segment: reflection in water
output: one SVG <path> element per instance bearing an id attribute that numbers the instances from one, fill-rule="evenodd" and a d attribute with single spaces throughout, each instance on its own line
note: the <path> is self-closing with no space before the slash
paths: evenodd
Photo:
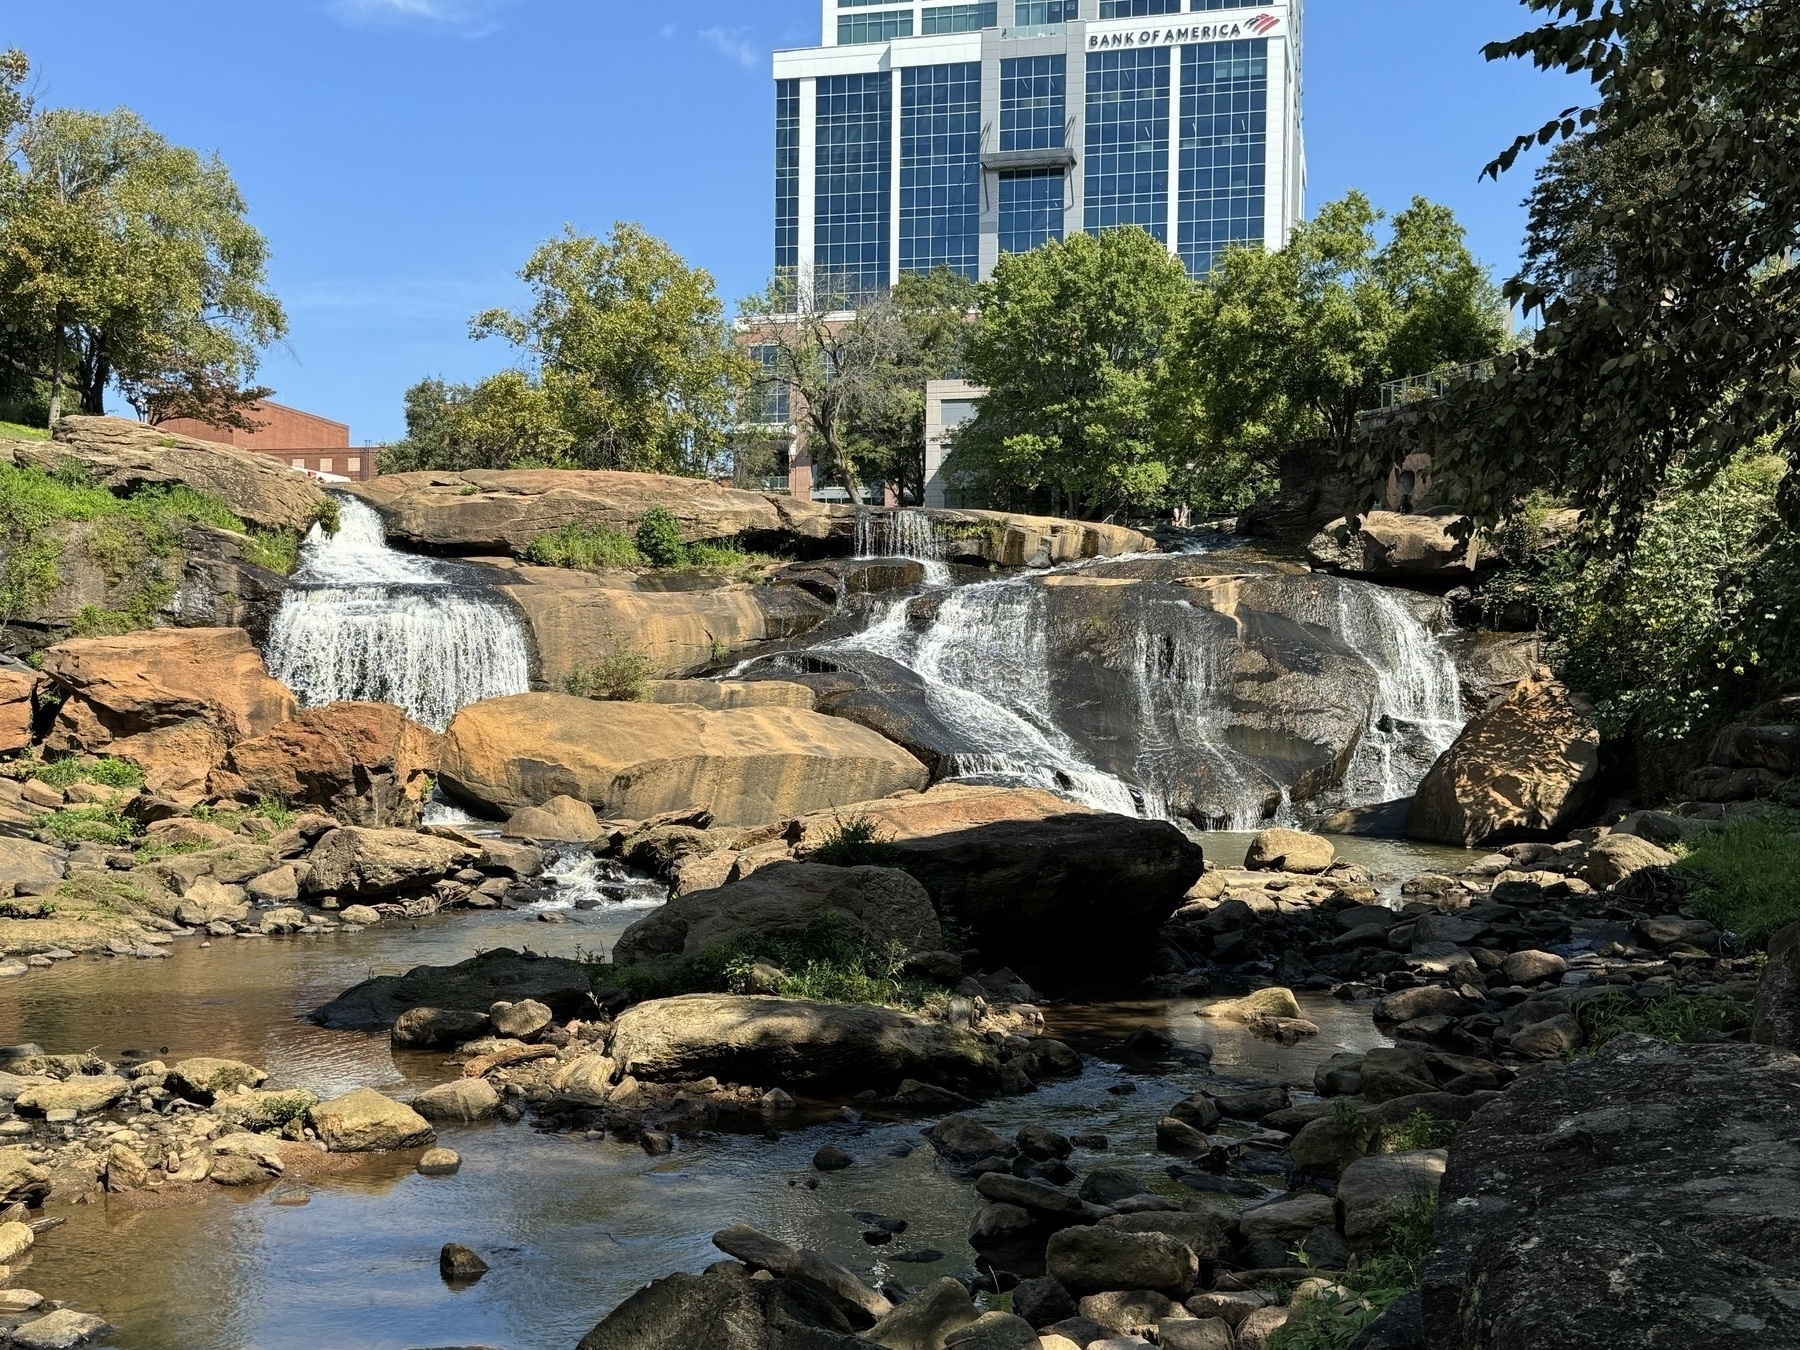
<path id="1" fill-rule="evenodd" d="M 1338 859 L 1362 867 L 1374 875 L 1376 887 L 1390 900 L 1398 898 L 1400 886 L 1408 879 L 1430 872 L 1454 874 L 1468 868 L 1481 856 L 1483 851 L 1420 843 L 1402 839 L 1330 836 Z M 1255 833 L 1240 831 L 1207 832 L 1199 837 L 1209 861 L 1227 869 L 1241 867 Z"/>

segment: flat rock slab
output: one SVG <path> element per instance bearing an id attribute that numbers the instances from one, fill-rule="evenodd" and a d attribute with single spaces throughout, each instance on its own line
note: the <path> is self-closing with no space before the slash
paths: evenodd
<path id="1" fill-rule="evenodd" d="M 1544 1067 L 1478 1113 L 1455 1141 L 1440 1194 L 1437 1242 L 1423 1281 L 1424 1342 L 1438 1350 L 1536 1350 L 1550 1346 L 1706 1346 L 1710 1350 L 1747 1350 L 1800 1343 L 1800 1058 L 1784 1050 L 1739 1044 L 1673 1046 L 1644 1037 L 1622 1035 L 1586 1062 Z"/>
<path id="2" fill-rule="evenodd" d="M 560 1016 L 573 1016 L 587 1007 L 590 997 L 589 971 L 581 963 L 560 958 L 528 956 L 502 947 L 452 966 L 419 966 L 402 976 L 380 976 L 357 985 L 308 1015 L 315 1024 L 336 1030 L 368 1030 L 390 1028 L 409 1008 L 424 1007 L 486 1014 L 495 1002 L 534 999 L 547 1005 Z"/>

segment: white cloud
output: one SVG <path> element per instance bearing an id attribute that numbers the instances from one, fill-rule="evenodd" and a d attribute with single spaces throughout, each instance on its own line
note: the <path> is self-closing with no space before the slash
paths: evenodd
<path id="1" fill-rule="evenodd" d="M 329 0 L 329 8 L 342 22 L 359 27 L 389 26 L 408 23 L 421 24 L 473 38 L 487 35 L 496 29 L 498 12 L 517 0 Z"/>
<path id="2" fill-rule="evenodd" d="M 722 54 L 748 68 L 755 68 L 762 54 L 746 38 L 749 29 L 713 27 L 699 31 L 699 36 Z"/>

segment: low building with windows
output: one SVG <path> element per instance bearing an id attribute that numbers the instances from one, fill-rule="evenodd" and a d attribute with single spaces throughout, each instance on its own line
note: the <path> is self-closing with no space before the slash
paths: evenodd
<path id="1" fill-rule="evenodd" d="M 268 401 L 253 404 L 246 412 L 253 428 L 222 427 L 194 419 L 171 419 L 158 425 L 169 433 L 241 448 L 282 460 L 294 468 L 334 478 L 365 480 L 377 476 L 376 451 L 373 447 L 352 447 L 349 425 Z"/>
<path id="2" fill-rule="evenodd" d="M 937 4 L 930 0 L 822 0 L 823 45 L 776 53 L 776 269 L 831 274 L 877 290 L 905 273 L 944 266 L 984 280 L 1001 257 L 1079 232 L 1138 224 L 1164 242 L 1198 278 L 1231 243 L 1281 247 L 1304 208 L 1305 164 L 1300 118 L 1302 0 L 1250 5 L 1238 0 L 984 0 Z"/>

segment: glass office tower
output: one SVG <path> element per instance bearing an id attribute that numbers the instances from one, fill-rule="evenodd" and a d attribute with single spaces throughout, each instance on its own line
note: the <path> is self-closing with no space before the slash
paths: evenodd
<path id="1" fill-rule="evenodd" d="M 989 275 L 1001 256 L 1080 232 L 1134 225 L 1151 232 L 1198 277 L 1231 245 L 1282 246 L 1303 210 L 1306 170 L 1300 117 L 1302 0 L 1260 5 L 1231 0 L 977 0 L 973 3 L 931 3 L 927 0 L 822 0 L 823 45 L 776 53 L 775 266 L 786 273 L 834 273 L 861 291 L 893 284 L 902 274 L 945 266 L 978 280 Z"/>

